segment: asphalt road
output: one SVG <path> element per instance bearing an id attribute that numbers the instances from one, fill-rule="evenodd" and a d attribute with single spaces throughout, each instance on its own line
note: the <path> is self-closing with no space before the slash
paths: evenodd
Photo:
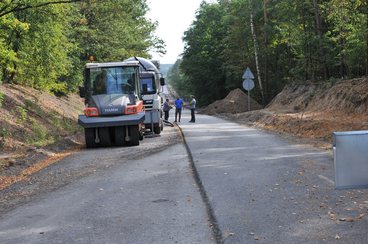
<path id="1" fill-rule="evenodd" d="M 166 128 L 159 138 L 146 138 L 139 147 L 125 148 L 109 148 L 93 150 L 83 150 L 44 170 L 26 182 L 21 182 L 2 194 L 7 195 L 13 188 L 13 195 L 28 195 L 21 201 L 14 201 L 14 206 L 2 209 L 0 220 L 0 243 L 285 243 L 366 243 L 367 237 L 368 190 L 334 190 L 333 153 L 314 148 L 289 138 L 204 115 L 197 115 L 196 123 L 189 123 L 189 110 L 184 110 L 180 125 L 186 143 L 182 142 L 178 132 L 172 128 Z M 28 192 L 33 194 L 24 194 L 24 188 Z"/>
<path id="2" fill-rule="evenodd" d="M 192 158 L 212 210 L 214 220 L 221 233 L 221 242 L 230 243 L 367 243 L 368 235 L 367 230 L 368 222 L 365 216 L 368 211 L 368 190 L 342 190 L 338 191 L 334 189 L 334 176 L 332 151 L 319 150 L 278 135 L 236 124 L 218 118 L 202 115 L 197 115 L 195 124 L 187 123 L 189 116 L 185 114 L 181 125 L 186 141 L 191 152 Z"/>
<path id="3" fill-rule="evenodd" d="M 178 137 L 177 131 L 172 128 L 166 128 L 161 137 L 151 138 L 146 138 L 140 147 L 87 150 L 77 153 L 47 171 L 57 171 L 60 167 L 71 168 L 75 171 L 93 170 L 91 174 L 78 177 L 54 190 L 33 196 L 31 201 L 17 205 L 14 209 L 4 214 L 0 219 L 0 243 L 214 243 L 205 205 L 202 200 L 189 163 L 187 152 L 183 144 L 173 140 L 166 141 L 173 144 L 154 150 L 151 144 L 160 140 L 165 140 L 169 132 Z M 130 153 L 141 154 L 139 158 L 130 155 L 131 159 L 126 155 Z M 141 150 L 151 148 L 149 155 Z"/>

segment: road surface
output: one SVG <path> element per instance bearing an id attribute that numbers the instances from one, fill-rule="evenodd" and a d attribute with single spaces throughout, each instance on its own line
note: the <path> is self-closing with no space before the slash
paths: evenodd
<path id="1" fill-rule="evenodd" d="M 193 177 L 184 145 L 180 143 L 175 143 L 152 155 L 146 155 L 142 158 L 126 160 L 121 156 L 121 150 L 127 152 L 128 148 L 121 148 L 89 150 L 76 154 L 71 158 L 74 162 L 90 160 L 91 155 L 106 166 L 85 177 L 78 179 L 59 189 L 46 194 L 41 194 L 32 201 L 18 207 L 2 216 L 0 222 L 0 243 L 213 243 L 210 225 L 203 202 Z M 158 138 L 148 138 L 144 141 L 160 140 Z M 119 162 L 115 164 L 109 164 L 109 162 Z M 143 142 L 142 147 L 148 147 Z"/>
<path id="2" fill-rule="evenodd" d="M 166 128 L 160 137 L 146 138 L 139 147 L 84 150 L 39 173 L 30 180 L 11 187 L 18 194 L 33 192 L 4 210 L 0 218 L 0 243 L 364 243 L 368 240 L 367 221 L 368 200 L 366 190 L 334 191 L 333 159 L 330 151 L 319 150 L 274 134 L 204 115 L 197 115 L 196 123 L 189 123 L 189 111 L 185 110 L 180 125 L 184 141 L 176 128 Z M 1 193 L 8 197 L 8 190 Z"/>
<path id="3" fill-rule="evenodd" d="M 367 190 L 334 190 L 333 152 L 316 149 L 295 140 L 288 140 L 278 135 L 240 125 L 214 117 L 202 115 L 197 115 L 196 124 L 182 123 L 181 126 L 196 170 L 211 207 L 212 216 L 221 234 L 220 242 L 229 243 L 336 243 L 366 243 L 368 239 L 368 222 L 365 216 L 368 211 Z M 188 121 L 190 116 L 186 115 L 183 121 Z"/>

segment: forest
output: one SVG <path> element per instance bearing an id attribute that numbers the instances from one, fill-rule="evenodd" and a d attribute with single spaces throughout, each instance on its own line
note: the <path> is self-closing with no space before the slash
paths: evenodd
<path id="1" fill-rule="evenodd" d="M 147 57 L 149 49 L 161 53 L 165 53 L 165 44 L 160 38 L 154 35 L 157 24 L 146 18 L 145 16 L 149 8 L 145 0 L 107 0 L 103 1 L 97 0 L 0 0 L 0 83 L 10 83 L 23 85 L 59 94 L 66 94 L 76 91 L 83 78 L 83 67 L 88 60 L 101 61 L 119 61 L 134 55 L 138 56 Z"/>
<path id="2" fill-rule="evenodd" d="M 185 33 L 183 39 L 185 46 L 182 58 L 176 61 L 169 73 L 169 77 L 175 88 L 183 94 L 194 94 L 202 106 L 225 97 L 229 91 L 242 86 L 242 76 L 247 66 L 253 71 L 255 86 L 251 94 L 259 103 L 265 105 L 287 84 L 294 82 L 335 82 L 341 79 L 360 77 L 368 74 L 368 0 L 363 0 L 219 0 L 214 3 L 203 2 L 197 11 L 195 20 Z"/>

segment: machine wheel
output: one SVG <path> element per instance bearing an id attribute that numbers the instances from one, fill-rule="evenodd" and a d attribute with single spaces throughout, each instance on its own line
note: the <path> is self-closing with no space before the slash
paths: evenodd
<path id="1" fill-rule="evenodd" d="M 139 140 L 143 141 L 142 140 L 144 139 L 144 135 L 146 130 L 146 128 L 144 124 L 141 124 L 139 127 Z"/>
<path id="2" fill-rule="evenodd" d="M 97 129 L 99 129 L 99 134 L 101 146 L 106 147 L 110 147 L 112 143 L 111 142 L 110 131 L 108 127 L 102 127 Z"/>
<path id="3" fill-rule="evenodd" d="M 85 137 L 86 147 L 89 148 L 93 148 L 97 147 L 97 144 L 95 142 L 95 128 L 87 128 L 83 129 L 85 130 Z"/>
<path id="4" fill-rule="evenodd" d="M 161 126 L 160 125 L 156 125 L 155 127 L 154 125 L 154 133 L 156 134 L 160 134 L 161 132 Z"/>
<path id="5" fill-rule="evenodd" d="M 144 133 L 145 132 L 141 131 L 139 133 L 139 139 L 141 142 L 144 138 Z"/>
<path id="6" fill-rule="evenodd" d="M 135 146 L 139 145 L 139 141 L 140 135 L 139 126 L 137 125 L 132 125 L 134 126 L 129 126 L 128 128 L 130 140 L 128 143 L 129 146 Z"/>
<path id="7" fill-rule="evenodd" d="M 119 127 L 115 127 L 114 130 L 114 144 L 117 146 L 124 146 L 125 144 L 125 127 L 121 127 L 121 126 Z"/>

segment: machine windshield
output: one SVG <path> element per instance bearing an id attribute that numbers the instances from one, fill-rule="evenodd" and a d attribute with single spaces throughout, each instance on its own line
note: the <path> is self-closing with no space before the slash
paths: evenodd
<path id="1" fill-rule="evenodd" d="M 105 68 L 91 68 L 89 77 L 92 90 L 92 95 L 113 94 L 133 94 L 135 90 L 135 67 L 107 67 Z"/>
<path id="2" fill-rule="evenodd" d="M 154 94 L 156 93 L 156 89 L 155 84 L 153 77 L 144 77 L 140 79 L 142 94 Z"/>

